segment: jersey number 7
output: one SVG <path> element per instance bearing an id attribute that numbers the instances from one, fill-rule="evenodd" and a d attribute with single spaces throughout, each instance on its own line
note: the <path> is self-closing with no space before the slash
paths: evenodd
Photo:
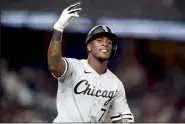
<path id="1" fill-rule="evenodd" d="M 105 108 L 101 108 L 101 112 L 102 110 L 103 112 L 101 116 L 98 121 L 100 121 L 105 113 L 106 111 L 106 109 Z"/>

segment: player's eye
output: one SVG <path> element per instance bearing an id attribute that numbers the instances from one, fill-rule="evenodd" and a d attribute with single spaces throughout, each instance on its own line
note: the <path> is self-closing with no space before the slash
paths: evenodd
<path id="1" fill-rule="evenodd" d="M 112 43 L 112 41 L 110 40 L 108 40 L 108 44 L 111 45 Z"/>
<path id="2" fill-rule="evenodd" d="M 102 39 L 97 39 L 98 42 L 102 42 Z"/>

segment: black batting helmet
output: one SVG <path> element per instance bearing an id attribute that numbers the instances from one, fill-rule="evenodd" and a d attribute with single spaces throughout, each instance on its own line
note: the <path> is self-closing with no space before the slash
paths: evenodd
<path id="1" fill-rule="evenodd" d="M 112 49 L 111 58 L 115 56 L 117 49 L 117 37 L 113 32 L 110 27 L 109 27 L 105 25 L 100 25 L 93 27 L 89 32 L 86 39 L 85 45 L 88 46 L 86 45 L 95 39 L 99 37 L 105 36 L 109 38 L 111 40 L 112 40 L 113 45 Z"/>

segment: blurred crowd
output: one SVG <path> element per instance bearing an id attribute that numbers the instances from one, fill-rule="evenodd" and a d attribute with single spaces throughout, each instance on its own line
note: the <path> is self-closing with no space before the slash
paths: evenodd
<path id="1" fill-rule="evenodd" d="M 120 51 L 124 54 L 117 61 L 117 67 L 112 70 L 120 79 L 124 84 L 129 105 L 132 111 L 135 118 L 135 122 L 159 122 L 163 123 L 168 122 L 185 122 L 185 70 L 178 66 L 172 66 L 166 70 L 158 70 L 163 72 L 159 73 L 156 70 L 156 73 L 151 72 L 151 70 L 146 67 L 147 65 L 142 63 L 141 58 L 137 53 L 134 43 L 130 41 L 123 49 L 125 51 Z M 25 65 L 18 69 L 11 68 L 9 61 L 5 58 L 0 58 L 1 72 L 0 95 L 0 122 L 52 122 L 56 115 L 56 101 L 57 81 L 47 71 L 40 68 L 35 68 Z M 155 70 L 155 61 L 150 62 L 148 59 L 147 61 L 150 67 L 154 66 L 153 70 Z"/>
<path id="2" fill-rule="evenodd" d="M 180 44 L 173 42 L 169 43 L 170 45 L 166 42 L 160 43 L 162 41 L 154 41 L 152 46 L 156 46 L 156 50 L 158 54 L 151 50 L 152 49 L 148 47 L 144 44 L 150 41 L 140 41 L 145 43 L 141 44 L 141 49 L 144 51 L 138 51 L 137 42 L 133 40 L 129 40 L 126 45 L 122 48 L 121 55 L 120 63 L 117 67 L 115 71 L 116 74 L 121 80 L 124 84 L 128 101 L 135 118 L 136 122 L 144 123 L 172 123 L 185 122 L 185 68 L 184 64 L 179 64 L 185 62 L 184 54 L 183 51 L 185 50 L 182 46 L 185 44 Z M 181 47 L 176 47 L 178 49 L 178 53 L 175 49 L 176 44 Z M 170 50 L 167 46 L 173 46 Z M 181 57 L 181 60 L 176 58 Z"/>
<path id="3" fill-rule="evenodd" d="M 56 84 L 57 86 L 56 80 L 55 80 L 43 70 L 38 68 L 34 68 L 24 65 L 19 69 L 10 68 L 9 63 L 5 58 L 1 58 L 0 62 L 1 68 L 1 74 L 0 95 L 0 122 L 19 122 L 17 123 L 26 122 L 52 122 L 53 119 L 56 115 L 56 97 L 55 99 L 56 91 Z"/>

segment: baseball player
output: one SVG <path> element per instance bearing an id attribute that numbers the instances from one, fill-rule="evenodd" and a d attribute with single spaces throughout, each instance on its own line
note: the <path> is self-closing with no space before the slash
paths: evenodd
<path id="1" fill-rule="evenodd" d="M 107 67 L 108 60 L 113 57 L 116 51 L 117 47 L 116 41 L 117 37 L 108 26 L 104 25 L 99 25 L 91 29 L 87 36 L 86 43 L 88 55 L 87 61 L 86 59 L 78 60 L 80 59 L 62 57 L 61 47 L 62 35 L 65 27 L 69 24 L 72 19 L 79 17 L 78 13 L 82 10 L 79 7 L 80 3 L 76 3 L 63 10 L 63 11 L 60 17 L 53 27 L 54 31 L 48 50 L 48 65 L 49 69 L 54 77 L 58 79 L 57 104 L 57 110 L 58 114 L 53 122 L 81 122 L 92 123 L 107 122 L 110 120 L 117 123 L 120 122 L 125 122 L 130 123 L 134 122 L 134 118 L 132 114 L 128 105 L 123 84 Z"/>

